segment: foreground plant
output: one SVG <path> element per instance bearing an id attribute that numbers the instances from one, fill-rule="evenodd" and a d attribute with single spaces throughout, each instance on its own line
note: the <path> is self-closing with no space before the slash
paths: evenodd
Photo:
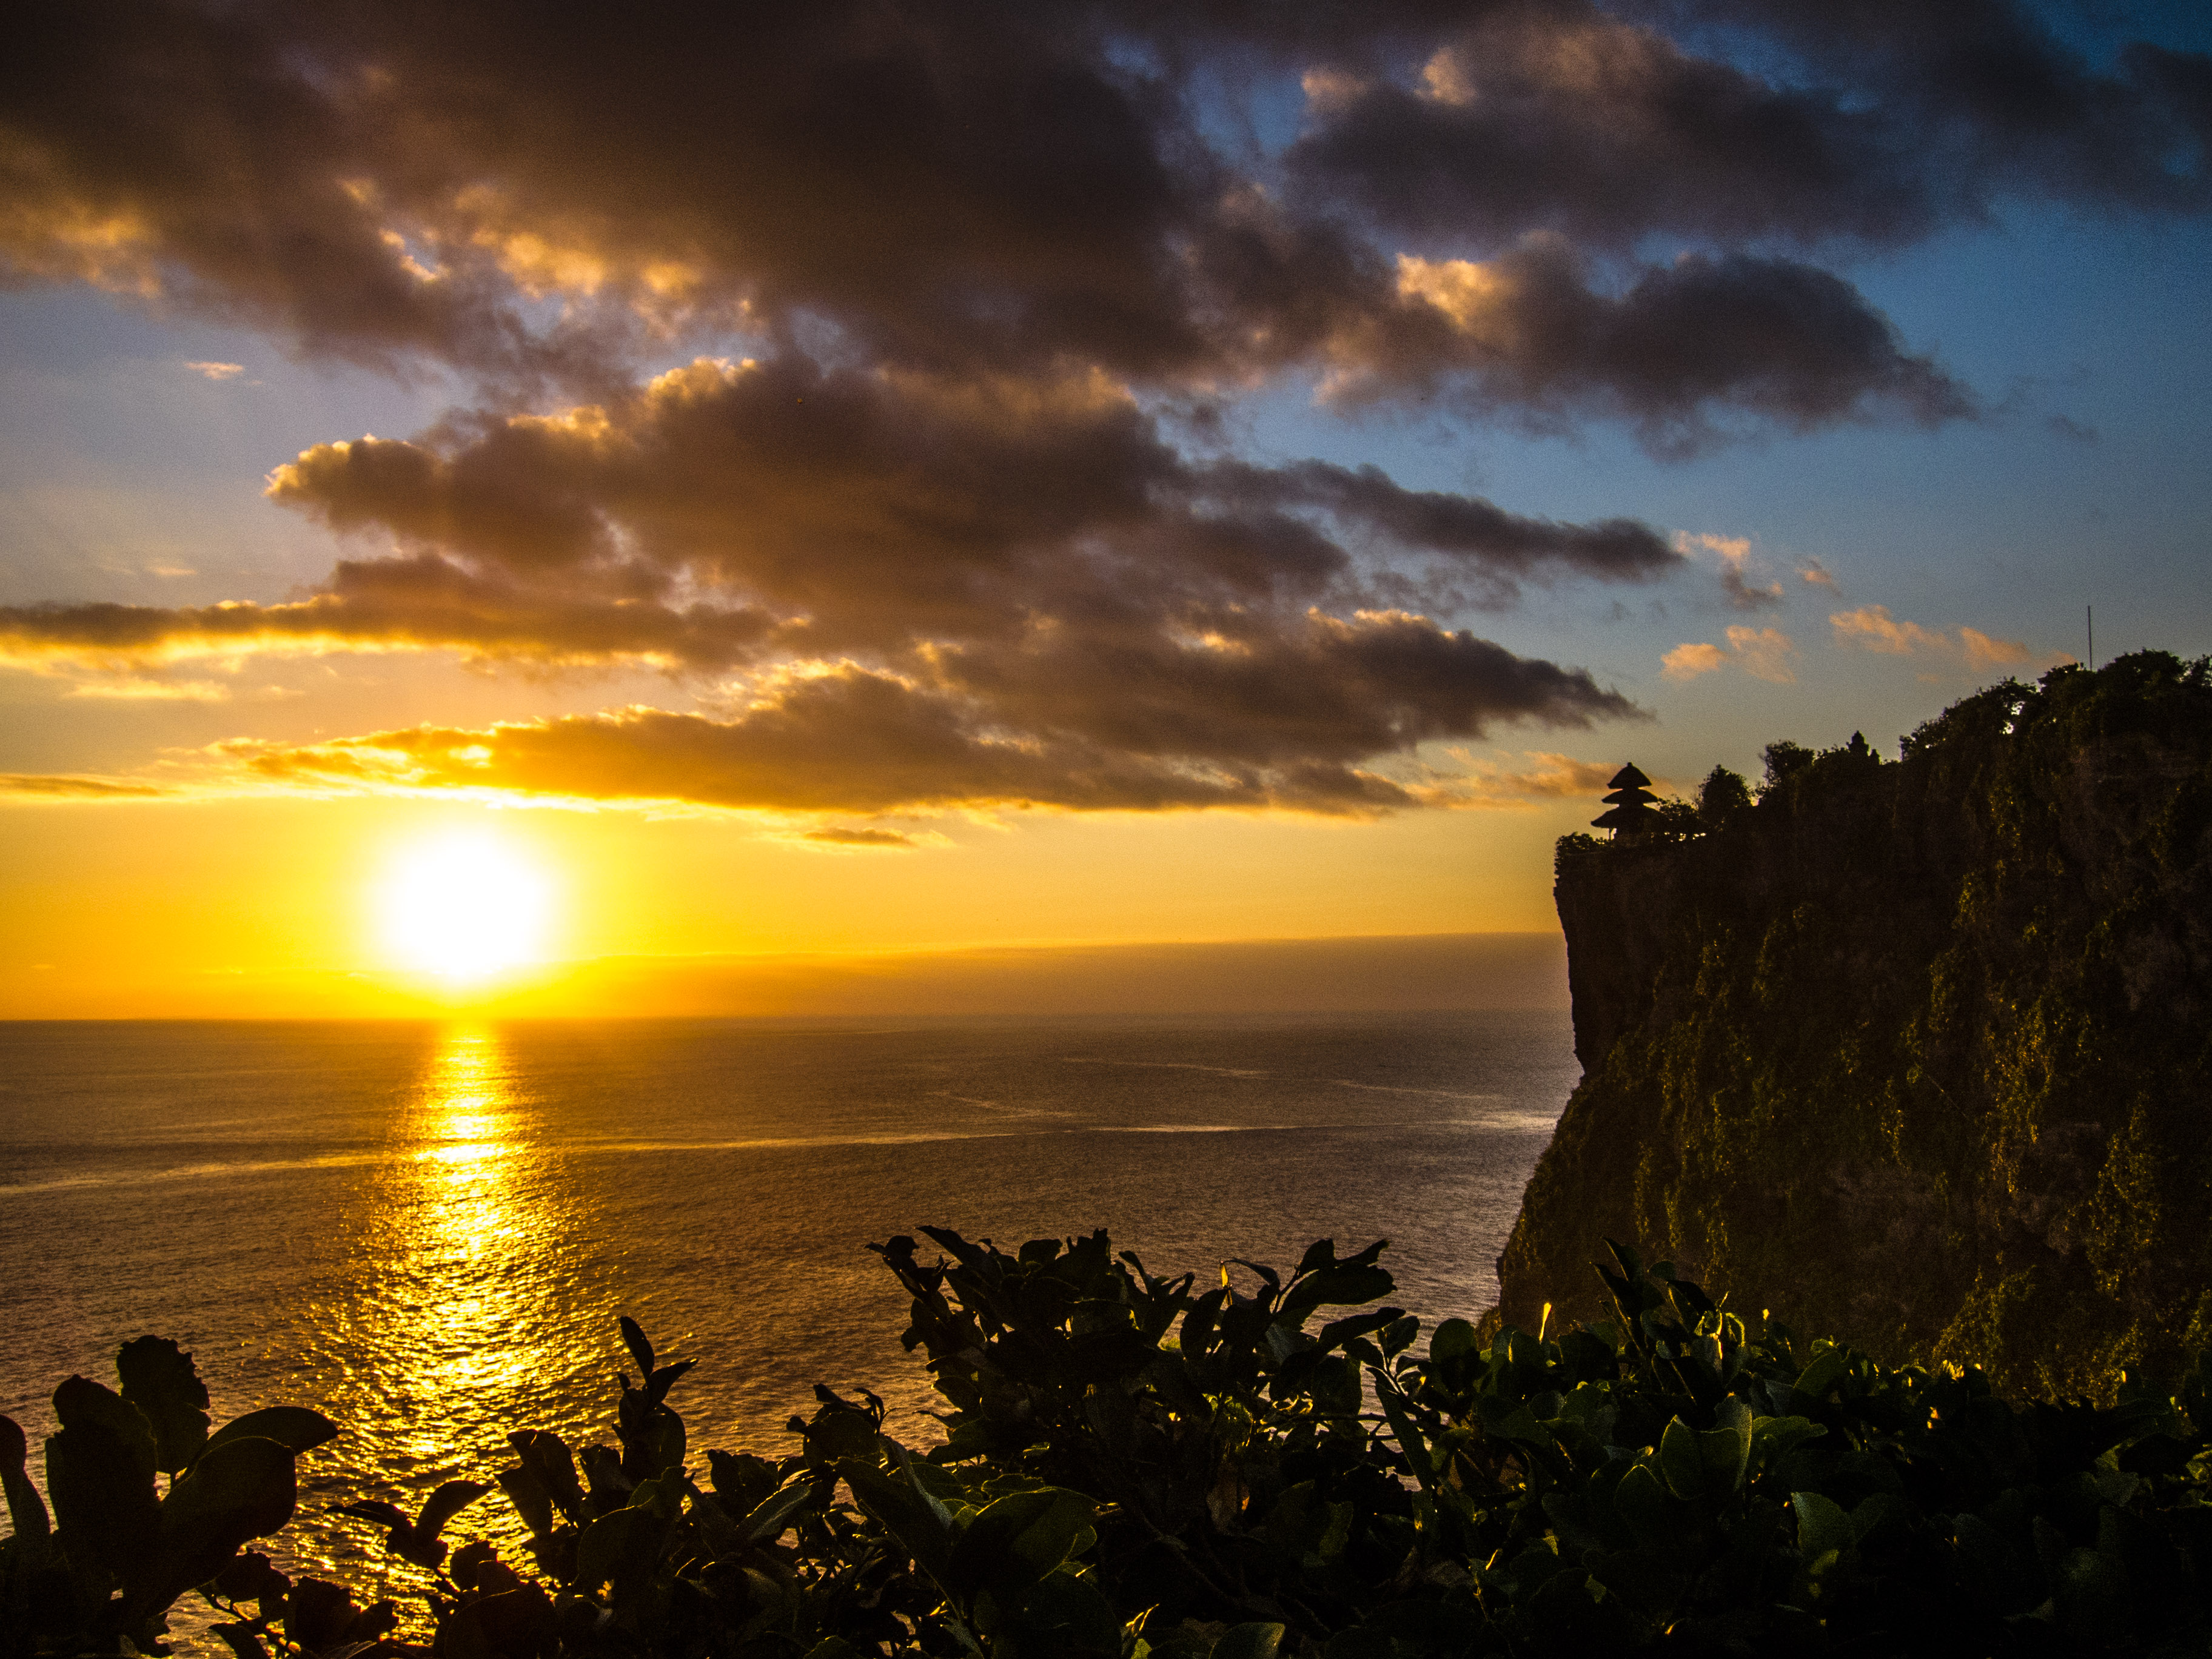
<path id="1" fill-rule="evenodd" d="M 480 1540 L 448 1551 L 440 1528 L 487 1486 L 452 1481 L 412 1516 L 389 1504 L 343 1506 L 385 1528 L 389 1550 L 431 1574 L 428 1644 L 398 1640 L 389 1604 L 357 1610 L 337 1586 L 290 1583 L 238 1545 L 283 1524 L 273 1501 L 67 1627 L 51 1620 L 9 1653 L 106 1652 L 153 1633 L 152 1602 L 198 1570 L 203 1594 L 235 1615 L 222 1636 L 244 1659 L 274 1650 L 350 1659 L 429 1653 L 452 1659 L 848 1659 L 852 1656 L 1235 1659 L 1646 1654 L 2038 1655 L 2203 1651 L 2212 1634 L 2212 1379 L 2200 1362 L 2176 1397 L 2124 1379 L 2117 1406 L 2006 1403 L 1976 1373 L 1884 1368 L 1850 1348 L 1718 1309 L 1698 1287 L 1620 1248 L 1602 1276 L 1615 1317 L 1553 1340 L 1509 1330 L 1485 1346 L 1465 1320 L 1445 1320 L 1417 1353 L 1418 1322 L 1391 1306 L 1380 1243 L 1341 1260 L 1324 1240 L 1287 1277 L 1254 1263 L 1228 1263 L 1217 1285 L 1153 1276 L 1105 1237 L 1032 1242 L 1012 1255 L 933 1229 L 930 1260 L 909 1237 L 875 1247 L 912 1298 L 907 1346 L 923 1351 L 943 1402 L 944 1443 L 921 1452 L 884 1434 L 882 1402 L 822 1389 L 784 1457 L 709 1450 L 696 1474 L 671 1393 L 691 1363 L 663 1364 L 634 1322 L 613 1444 L 573 1448 L 550 1432 L 518 1429 L 497 1483 L 529 1531 L 528 1560 L 505 1561 Z M 18 1534 L 0 1547 L 9 1596 L 96 1534 L 29 1528 L 19 1434 L 8 1480 Z M 59 1492 L 91 1467 L 83 1382 L 71 1379 L 71 1417 L 49 1445 L 49 1480 Z M 180 1461 L 165 1508 L 215 1450 Z M 155 1441 L 165 1408 L 125 1393 Z"/>
<path id="2" fill-rule="evenodd" d="M 0 1416 L 0 1473 L 14 1533 L 0 1545 L 0 1656 L 70 1653 L 161 1652 L 167 1609 L 194 1586 L 246 1583 L 269 1590 L 282 1617 L 285 1606 L 264 1556 L 242 1554 L 245 1543 L 280 1532 L 296 1509 L 295 1456 L 335 1437 L 337 1427 L 314 1411 L 284 1406 L 247 1413 L 210 1435 L 207 1392 L 190 1357 L 168 1340 L 149 1335 L 124 1345 L 116 1358 L 119 1391 L 72 1376 L 52 1395 L 58 1431 L 45 1441 L 47 1504 L 27 1475 L 26 1435 L 14 1420 Z M 392 1628 L 396 1616 L 389 1605 L 362 1616 L 362 1632 L 373 1637 Z"/>

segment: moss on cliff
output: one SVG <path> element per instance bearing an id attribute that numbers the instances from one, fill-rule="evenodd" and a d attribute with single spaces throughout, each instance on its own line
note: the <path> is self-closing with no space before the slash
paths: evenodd
<path id="1" fill-rule="evenodd" d="M 1893 763 L 1856 746 L 1807 757 L 1787 744 L 1757 805 L 1716 814 L 1693 838 L 1608 845 L 1571 836 L 1560 842 L 1557 881 L 1584 1076 L 1533 1180 L 1500 1267 L 1504 1319 L 1534 1328 L 1547 1300 L 1561 1317 L 1595 1316 L 1589 1264 L 1607 1236 L 1680 1261 L 1717 1294 L 1751 1285 L 1803 1326 L 1844 1330 L 1877 1353 L 1980 1362 L 2008 1391 L 2106 1395 L 2123 1366 L 2165 1370 L 2212 1334 L 2212 675 L 2205 664 L 2151 652 L 1984 690 L 1913 733 Z"/>

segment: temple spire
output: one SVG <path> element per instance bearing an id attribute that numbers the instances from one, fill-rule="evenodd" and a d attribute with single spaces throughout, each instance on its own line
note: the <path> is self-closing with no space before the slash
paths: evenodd
<path id="1" fill-rule="evenodd" d="M 1648 789 L 1651 781 L 1631 762 L 1611 779 L 1612 792 L 1602 798 L 1610 809 L 1592 821 L 1593 826 L 1611 831 L 1616 839 L 1637 835 L 1655 826 L 1658 817 L 1653 809 L 1657 798 Z"/>

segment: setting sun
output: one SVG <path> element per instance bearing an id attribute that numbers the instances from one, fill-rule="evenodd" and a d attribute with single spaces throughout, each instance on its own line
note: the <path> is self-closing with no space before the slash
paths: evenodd
<path id="1" fill-rule="evenodd" d="M 407 968 L 454 981 L 476 982 L 540 959 L 550 912 L 550 881 L 526 854 L 489 832 L 457 832 L 410 846 L 393 859 L 375 895 L 377 919 L 386 950 Z"/>

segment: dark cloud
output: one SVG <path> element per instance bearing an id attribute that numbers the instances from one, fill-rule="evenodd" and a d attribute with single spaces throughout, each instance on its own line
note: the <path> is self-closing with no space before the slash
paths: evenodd
<path id="1" fill-rule="evenodd" d="M 1927 357 L 1906 352 L 1891 323 L 1843 280 L 1805 263 L 1745 255 L 1686 254 L 1668 265 L 1646 268 L 1625 291 L 1611 294 L 1595 283 L 1593 264 L 1559 236 L 1540 232 L 1492 261 L 1402 259 L 1401 313 L 1340 343 L 1332 396 L 1358 404 L 1416 391 L 1552 425 L 1596 413 L 1626 418 L 1655 453 L 1687 456 L 1727 435 L 1732 416 L 1752 415 L 1794 429 L 1889 416 L 1929 427 L 1976 415 L 1974 398 Z"/>
<path id="2" fill-rule="evenodd" d="M 943 374 L 1061 374 L 1095 368 L 1130 384 L 1184 391 L 1331 366 L 1390 396 L 1458 374 L 1488 403 L 1561 407 L 1555 367 L 1492 342 L 1407 368 L 1450 331 L 1405 296 L 1399 255 L 1443 259 L 1478 247 L 1504 258 L 1534 231 L 1620 246 L 1655 223 L 1712 237 L 1908 239 L 1966 210 L 1881 88 L 1782 89 L 1653 32 L 1560 0 L 1473 8 L 859 4 L 663 9 L 649 29 L 608 8 L 392 3 L 377 7 L 49 2 L 23 15 L 0 76 L 0 256 L 22 277 L 82 281 L 271 326 L 309 354 L 459 368 L 519 394 L 551 382 L 611 390 L 629 362 L 676 338 L 749 333 L 763 343 Z M 1836 277 L 1836 300 L 1732 335 L 1728 374 L 1662 375 L 1692 342 L 1638 353 L 1579 353 L 1571 412 L 1680 425 L 1682 410 L 1710 404 L 1802 425 L 1937 405 L 1874 397 L 1861 337 L 1880 316 Z M 2144 46 L 2104 94 L 2107 149 L 2186 137 L 2203 64 Z M 1287 191 L 1266 158 L 1227 154 L 1220 106 L 1303 69 L 1315 92 L 1316 129 L 1289 155 Z M 1595 299 L 1578 261 L 1565 252 L 1519 264 L 1532 331 Z M 1423 53 L 1430 82 L 1416 90 L 1376 67 Z M 1362 214 L 1416 236 L 1410 249 L 1352 227 Z M 1826 394 L 1799 383 L 1832 359 L 1845 379 Z M 2176 207 L 2195 200 L 2185 181 L 2135 197 Z"/>
<path id="3" fill-rule="evenodd" d="M 1972 0 L 1933 8 L 1903 0 L 1850 0 L 1814 7 L 1778 0 L 1656 0 L 1649 13 L 1671 24 L 1748 35 L 1796 58 L 1797 74 L 1852 89 L 1863 103 L 1878 100 L 1891 110 L 1928 174 L 1954 173 L 1975 207 L 2003 192 L 2036 193 L 2095 208 L 2194 212 L 2212 205 L 2212 56 L 2144 39 L 2112 38 L 2117 28 L 2178 23 L 2201 43 L 2206 31 L 2192 8 L 2078 8 L 2057 27 L 2051 14 L 2012 0 Z M 2103 35 L 2109 42 L 2101 52 L 2075 41 Z"/>
<path id="4" fill-rule="evenodd" d="M 1640 19 L 1565 1 L 1482 8 L 1440 39 L 1415 76 L 1324 76 L 1316 82 L 1310 127 L 1289 155 L 1290 172 L 1316 199 L 1347 202 L 1393 230 L 1495 246 L 1535 228 L 1624 249 L 1653 231 L 1702 239 L 1899 246 L 1960 221 L 1984 218 L 2003 195 L 2033 194 L 2105 208 L 2198 212 L 2212 201 L 2212 59 L 2137 41 L 2100 69 L 2023 8 L 1991 0 L 1937 8 L 1887 1 L 1814 6 L 1734 0 L 1631 8 Z"/>
<path id="5" fill-rule="evenodd" d="M 1603 246 L 1626 246 L 1654 229 L 1729 240 L 1781 236 L 1803 243 L 1844 236 L 1881 244 L 1912 240 L 1957 212 L 1953 182 L 1924 170 L 1889 112 L 1847 103 L 1839 92 L 1775 86 L 1729 64 L 1690 55 L 1662 35 L 1587 9 L 1508 9 L 1438 47 L 1413 85 L 1383 78 L 1351 84 L 1316 101 L 1313 123 L 1287 158 L 1294 178 L 1317 197 L 1347 199 L 1392 229 L 1498 247 L 1538 228 Z"/>
<path id="6" fill-rule="evenodd" d="M 1032 806 L 1082 811 L 1282 810 L 1360 816 L 1424 804 L 1425 793 L 1357 763 L 1380 742 L 1441 733 L 1477 736 L 1495 720 L 1527 717 L 1576 726 L 1635 711 L 1587 678 L 1406 617 L 1316 626 L 1272 662 L 1231 674 L 1247 692 L 1297 696 L 1255 724 L 1249 706 L 1144 699 L 1126 716 L 1033 677 L 996 701 L 977 696 L 975 682 L 931 687 L 849 666 L 787 678 L 732 719 L 646 708 L 468 730 L 423 726 L 316 744 L 226 744 L 222 751 L 252 772 L 280 781 L 344 788 L 473 790 L 596 802 L 672 803 L 785 813 L 882 813 Z"/>
<path id="7" fill-rule="evenodd" d="M 874 354 L 927 365 L 1108 363 L 1126 373 L 1161 373 L 1212 357 L 1181 244 L 1224 183 L 1175 100 L 1012 9 L 838 5 L 672 8 L 647 26 L 611 9 L 483 3 L 319 7 L 55 2 L 17 15 L 1 88 L 6 246 L 20 270 L 165 296 L 281 328 L 309 351 L 374 362 L 412 355 L 503 374 L 589 371 L 644 326 L 791 327 L 821 318 Z M 526 304 L 544 295 L 564 302 L 550 327 Z"/>
<path id="8" fill-rule="evenodd" d="M 1054 629 L 1033 644 L 980 647 L 935 655 L 943 683 L 1008 717 L 1016 729 L 1066 732 L 1124 752 L 1170 760 L 1195 757 L 1239 767 L 1291 768 L 1315 762 L 1328 769 L 1409 749 L 1428 739 L 1481 736 L 1493 721 L 1522 720 L 1568 727 L 1638 713 L 1625 697 L 1599 689 L 1584 672 L 1514 656 L 1501 647 L 1405 612 L 1370 611 L 1346 619 L 1317 614 L 1270 622 L 1230 613 L 1216 615 L 1205 635 L 1061 638 Z"/>
<path id="9" fill-rule="evenodd" d="M 1747 578 L 1740 563 L 1731 563 L 1724 566 L 1720 574 L 1720 584 L 1729 605 L 1735 609 L 1746 611 L 1781 605 L 1784 599 L 1784 588 L 1778 580 L 1763 584 L 1754 584 Z"/>
<path id="10" fill-rule="evenodd" d="M 1473 495 L 1405 489 L 1377 470 L 1194 459 L 1170 446 L 1127 396 L 1098 378 L 987 382 L 818 368 L 787 359 L 744 365 L 703 360 L 616 403 L 453 428 L 422 439 L 320 445 L 272 474 L 270 494 L 341 532 L 398 543 L 392 556 L 344 562 L 326 590 L 285 603 L 171 610 L 101 605 L 0 610 L 0 651 L 104 664 L 251 650 L 446 649 L 556 665 L 646 661 L 697 678 L 699 690 L 744 705 L 733 720 L 641 713 L 491 736 L 501 788 L 638 795 L 834 812 L 1012 800 L 1069 807 L 1265 806 L 1366 811 L 1419 798 L 1366 769 L 1431 739 L 1477 736 L 1498 721 L 1574 727 L 1637 712 L 1583 672 L 1524 658 L 1380 599 L 1383 564 L 1429 562 L 1499 595 L 1526 581 L 1654 580 L 1683 561 L 1651 528 L 1626 520 L 1583 526 L 1518 516 Z M 435 742 L 406 740 L 410 764 L 441 787 L 459 779 Z M 389 746 L 379 741 L 283 763 L 331 774 Z"/>
<path id="11" fill-rule="evenodd" d="M 340 562 L 325 591 L 300 600 L 270 605 L 235 602 L 203 607 L 169 609 L 103 603 L 0 607 L 0 660 L 66 659 L 106 667 L 187 657 L 364 650 L 453 650 L 471 657 L 505 659 L 559 666 L 631 659 L 668 667 L 730 665 L 754 654 L 775 635 L 774 621 L 744 607 L 625 602 L 620 596 L 483 576 L 429 552 L 400 558 Z"/>
<path id="12" fill-rule="evenodd" d="M 367 64 L 335 62 L 246 9 L 95 3 L 33 4 L 11 15 L 9 52 L 0 60 L 0 254 L 20 278 L 86 281 L 113 291 L 276 329 L 307 352 L 390 368 L 414 358 L 510 371 L 556 362 L 566 349 L 534 339 L 515 318 L 513 288 L 489 261 L 464 257 L 428 281 L 392 228 L 393 158 L 368 139 L 373 78 Z"/>
<path id="13" fill-rule="evenodd" d="M 1668 574 L 1680 558 L 1647 525 L 1621 518 L 1588 525 L 1564 524 L 1514 515 L 1482 499 L 1441 492 L 1405 490 L 1373 465 L 1348 469 L 1317 461 L 1304 461 L 1276 471 L 1227 464 L 1210 470 L 1207 480 L 1228 495 L 1245 500 L 1322 508 L 1345 523 L 1413 550 L 1455 556 L 1499 583 L 1556 570 L 1609 580 L 1641 580 Z"/>
<path id="14" fill-rule="evenodd" d="M 273 473 L 270 495 L 343 532 L 399 542 L 398 556 L 341 563 L 326 590 L 286 604 L 175 610 L 98 605 L 0 609 L 0 642 L 14 653 L 112 660 L 265 648 L 448 647 L 558 663 L 635 659 L 710 672 L 793 654 L 957 653 L 1080 638 L 1149 649 L 1162 640 L 1266 634 L 1319 606 L 1351 610 L 1378 602 L 1363 578 L 1367 553 L 1435 559 L 1502 593 L 1528 580 L 1651 580 L 1681 562 L 1651 528 L 1627 520 L 1580 526 L 1515 515 L 1480 497 L 1403 489 L 1376 470 L 1192 460 L 1170 445 L 1128 397 L 1097 377 L 983 383 L 820 368 L 787 359 L 742 365 L 704 359 L 617 402 L 451 429 L 416 441 L 369 439 L 316 447 Z"/>

